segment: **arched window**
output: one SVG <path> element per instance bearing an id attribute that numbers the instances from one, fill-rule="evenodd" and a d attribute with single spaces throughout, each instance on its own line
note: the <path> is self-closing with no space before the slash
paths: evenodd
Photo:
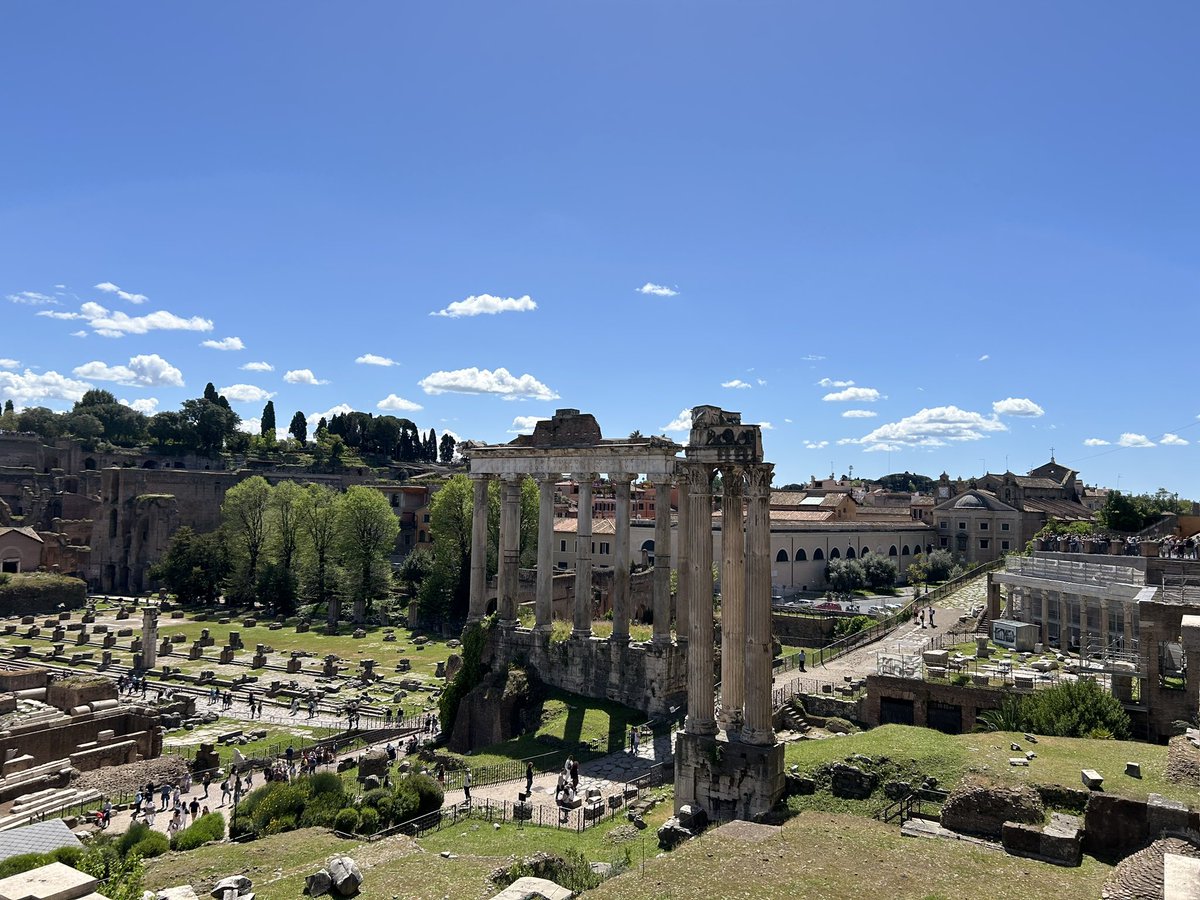
<path id="1" fill-rule="evenodd" d="M 641 550 L 648 553 L 652 555 L 655 549 L 655 544 L 654 540 L 650 539 L 643 542 L 641 546 Z"/>
<path id="2" fill-rule="evenodd" d="M 910 549 L 909 545 L 903 545 L 901 552 L 901 556 L 907 556 L 911 555 Z"/>
<path id="3" fill-rule="evenodd" d="M 837 548 L 833 548 L 830 552 L 829 557 L 831 560 L 840 558 L 840 554 Z"/>
<path id="4" fill-rule="evenodd" d="M 778 553 L 775 561 L 780 563 L 784 563 L 788 562 L 788 557 L 786 549 L 781 549 Z"/>
<path id="5" fill-rule="evenodd" d="M 846 552 L 846 559 L 855 559 L 856 557 L 855 551 L 853 547 L 849 547 Z"/>
<path id="6" fill-rule="evenodd" d="M 821 561 L 824 559 L 824 555 L 822 549 L 818 547 L 814 551 L 812 557 L 813 561 Z"/>
<path id="7" fill-rule="evenodd" d="M 806 561 L 807 558 L 805 550 L 802 548 L 796 550 L 794 561 L 799 562 Z"/>
<path id="8" fill-rule="evenodd" d="M 860 555 L 864 557 L 870 553 L 870 548 L 866 547 L 862 547 Z"/>
<path id="9" fill-rule="evenodd" d="M 889 551 L 889 557 L 895 557 L 899 554 L 897 552 L 897 548 L 895 545 L 891 545 Z"/>

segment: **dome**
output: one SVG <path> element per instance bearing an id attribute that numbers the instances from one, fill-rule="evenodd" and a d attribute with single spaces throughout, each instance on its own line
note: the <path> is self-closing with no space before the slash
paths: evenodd
<path id="1" fill-rule="evenodd" d="M 956 501 L 953 508 L 958 509 L 986 509 L 985 504 L 976 496 L 972 494 L 967 494 Z"/>

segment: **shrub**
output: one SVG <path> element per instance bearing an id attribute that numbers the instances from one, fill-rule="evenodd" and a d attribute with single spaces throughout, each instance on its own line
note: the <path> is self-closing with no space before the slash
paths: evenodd
<path id="1" fill-rule="evenodd" d="M 172 850 L 183 851 L 191 850 L 209 842 L 223 840 L 225 833 L 225 819 L 221 813 L 210 813 L 198 818 L 192 825 L 175 835 L 170 844 Z"/>
<path id="2" fill-rule="evenodd" d="M 405 821 L 416 816 L 420 805 L 420 798 L 416 789 L 406 777 L 397 781 L 394 790 L 393 815 L 394 821 L 399 822 Z"/>
<path id="3" fill-rule="evenodd" d="M 294 814 L 287 814 L 271 820 L 263 825 L 261 830 L 263 834 L 267 835 L 276 834 L 297 829 L 298 817 Z"/>
<path id="4" fill-rule="evenodd" d="M 142 858 L 147 859 L 162 855 L 170 849 L 170 845 L 165 834 L 156 831 L 150 830 L 145 836 L 131 846 L 128 852 L 130 854 L 135 853 Z"/>
<path id="5" fill-rule="evenodd" d="M 1092 737 L 1123 740 L 1129 737 L 1131 728 L 1129 716 L 1119 701 L 1090 680 L 1063 682 L 1022 697 L 1005 697 L 999 710 L 989 710 L 979 717 L 990 730 L 1029 731 L 1040 735 L 1070 737 Z"/>
<path id="6" fill-rule="evenodd" d="M 115 839 L 115 847 L 118 854 L 123 857 L 140 841 L 153 831 L 145 822 L 138 821 L 131 824 L 128 830 Z"/>
<path id="7" fill-rule="evenodd" d="M 325 793 L 313 797 L 305 806 L 299 817 L 299 827 L 329 827 L 333 826 L 335 815 L 346 805 L 347 799 L 342 793 L 337 795 Z"/>
<path id="8" fill-rule="evenodd" d="M 361 811 L 357 831 L 364 835 L 371 835 L 380 830 L 380 823 L 381 819 L 380 814 L 374 807 L 366 806 Z"/>
<path id="9" fill-rule="evenodd" d="M 422 815 L 440 809 L 444 801 L 444 792 L 442 787 L 433 776 L 421 774 L 411 774 L 404 780 L 410 782 L 416 791 L 419 799 L 416 815 Z"/>
<path id="10" fill-rule="evenodd" d="M 37 853 L 26 853 L 10 857 L 0 862 L 0 878 L 7 878 L 42 866 L 50 862 L 48 858 L 49 854 Z"/>
<path id="11" fill-rule="evenodd" d="M 359 812 L 353 808 L 348 807 L 339 811 L 335 817 L 333 826 L 336 831 L 347 834 L 352 834 L 358 830 L 360 819 Z"/>
<path id="12" fill-rule="evenodd" d="M 331 772 L 322 772 L 309 777 L 308 782 L 311 792 L 314 797 L 325 795 L 336 795 L 340 797 L 345 797 L 345 787 L 341 777 Z"/>

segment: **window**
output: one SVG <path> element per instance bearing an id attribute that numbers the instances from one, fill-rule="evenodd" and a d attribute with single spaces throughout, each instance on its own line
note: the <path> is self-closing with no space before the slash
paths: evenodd
<path id="1" fill-rule="evenodd" d="M 939 520 L 939 528 L 942 530 L 947 530 L 949 526 L 948 520 Z"/>
<path id="2" fill-rule="evenodd" d="M 1010 548 L 1010 543 L 1007 539 L 1001 542 L 1001 549 L 1007 552 Z"/>
<path id="3" fill-rule="evenodd" d="M 944 548 L 948 546 L 948 538 L 944 536 L 940 538 L 940 546 Z"/>
<path id="4" fill-rule="evenodd" d="M 958 524 L 958 530 L 965 531 L 967 527 L 966 521 L 959 521 Z"/>
<path id="5" fill-rule="evenodd" d="M 424 515 L 423 513 L 423 523 L 429 524 L 430 520 L 430 515 L 429 513 L 425 513 Z"/>
<path id="6" fill-rule="evenodd" d="M 610 555 L 610 542 L 600 542 L 600 555 Z"/>
<path id="7" fill-rule="evenodd" d="M 567 543 L 565 539 L 560 540 L 560 551 L 565 553 L 567 548 L 565 543 Z"/>
<path id="8" fill-rule="evenodd" d="M 591 541 L 591 552 L 593 556 L 595 555 L 596 551 L 596 545 L 595 541 Z"/>
<path id="9" fill-rule="evenodd" d="M 989 530 L 989 523 L 985 521 L 979 522 L 979 530 L 983 531 L 985 530 Z"/>
<path id="10" fill-rule="evenodd" d="M 846 559 L 855 559 L 855 552 L 853 547 L 849 547 L 846 552 Z"/>
<path id="11" fill-rule="evenodd" d="M 898 555 L 896 545 L 891 545 L 889 551 L 889 557 L 895 557 Z"/>
<path id="12" fill-rule="evenodd" d="M 788 562 L 788 558 L 787 551 L 783 549 L 778 551 L 776 558 L 776 562 L 783 563 Z"/>
<path id="13" fill-rule="evenodd" d="M 980 539 L 979 544 L 981 550 L 989 549 L 990 541 L 989 539 Z"/>
<path id="14" fill-rule="evenodd" d="M 1006 532 L 1010 530 L 1010 523 L 1004 522 L 1006 523 L 1001 523 L 1001 530 Z"/>
<path id="15" fill-rule="evenodd" d="M 802 548 L 798 548 L 795 553 L 794 561 L 799 562 L 806 561 L 807 558 L 805 550 Z"/>
<path id="16" fill-rule="evenodd" d="M 833 548 L 830 552 L 829 557 L 831 560 L 840 558 L 840 554 L 837 548 Z"/>
<path id="17" fill-rule="evenodd" d="M 821 561 L 824 559 L 824 555 L 822 549 L 818 547 L 814 551 L 812 555 L 813 561 Z"/>

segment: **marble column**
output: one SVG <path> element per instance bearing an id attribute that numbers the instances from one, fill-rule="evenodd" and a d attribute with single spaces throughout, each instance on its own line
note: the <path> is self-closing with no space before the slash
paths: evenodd
<path id="1" fill-rule="evenodd" d="M 535 631 L 542 633 L 549 633 L 552 626 L 553 610 L 553 590 L 554 494 L 558 473 L 540 475 L 538 479 L 539 501 L 537 576 L 535 607 Z"/>
<path id="2" fill-rule="evenodd" d="M 690 630 L 688 646 L 688 712 L 684 727 L 689 734 L 714 735 L 717 730 L 714 714 L 714 669 L 712 563 L 711 471 L 706 464 L 690 464 L 686 469 L 690 498 L 689 519 L 688 592 L 683 601 L 689 605 Z"/>
<path id="3" fill-rule="evenodd" d="M 1100 644 L 1106 654 L 1110 643 L 1109 635 L 1110 629 L 1110 601 L 1107 599 L 1100 599 Z"/>
<path id="4" fill-rule="evenodd" d="M 577 535 L 573 624 L 572 637 L 581 638 L 590 637 L 592 616 L 592 500 L 594 473 L 577 473 L 572 476 L 578 485 Z"/>
<path id="5" fill-rule="evenodd" d="M 671 528 L 670 481 L 664 480 L 654 482 L 655 494 L 655 557 L 653 579 L 653 643 L 666 644 L 671 642 L 671 609 L 670 586 L 671 556 Z"/>
<path id="6" fill-rule="evenodd" d="M 745 588 L 746 584 L 745 537 L 743 518 L 744 472 L 740 467 L 722 468 L 723 491 L 722 512 L 721 621 L 722 629 L 720 726 L 732 737 L 739 737 L 743 719 L 746 636 L 745 627 Z"/>
<path id="7" fill-rule="evenodd" d="M 773 464 L 757 464 L 748 469 L 745 578 L 746 592 L 745 694 L 743 740 L 752 744 L 774 745 L 771 702 L 772 667 L 771 571 L 769 499 Z"/>
<path id="8" fill-rule="evenodd" d="M 1085 596 L 1079 594 L 1078 598 L 1077 617 L 1079 636 L 1079 645 L 1081 657 L 1086 655 L 1087 651 L 1089 634 L 1088 629 L 1087 602 Z"/>
<path id="9" fill-rule="evenodd" d="M 1065 652 L 1069 645 L 1070 634 L 1069 611 L 1068 601 L 1062 591 L 1052 592 L 1057 594 L 1059 630 L 1059 649 Z"/>
<path id="10" fill-rule="evenodd" d="M 636 473 L 608 473 L 614 488 L 616 506 L 615 517 L 614 576 L 612 611 L 613 615 L 613 627 L 612 640 L 617 643 L 630 641 L 631 598 L 630 575 L 630 526 L 631 510 L 630 506 L 631 482 L 636 477 Z"/>
<path id="11" fill-rule="evenodd" d="M 675 568 L 677 576 L 675 622 L 676 642 L 685 645 L 690 635 L 690 614 L 688 599 L 691 595 L 689 586 L 691 574 L 690 557 L 690 535 L 692 529 L 690 491 L 689 481 L 681 471 L 677 480 L 678 500 Z"/>
<path id="12" fill-rule="evenodd" d="M 502 627 L 511 628 L 516 627 L 519 585 L 519 566 L 521 499 L 521 475 L 506 475 L 502 477 L 501 494 L 500 543 L 500 555 L 498 581 L 498 605 L 499 623 Z"/>
<path id="13" fill-rule="evenodd" d="M 471 536 L 470 579 L 469 607 L 467 625 L 480 621 L 486 613 L 488 504 L 488 476 L 472 475 L 473 497 Z"/>
<path id="14" fill-rule="evenodd" d="M 1046 590 L 1039 588 L 1035 588 L 1038 598 L 1041 614 L 1041 626 L 1040 639 L 1043 645 L 1043 649 L 1046 650 L 1050 648 L 1049 629 L 1049 620 L 1050 604 L 1049 595 Z M 1023 591 L 1027 589 L 1022 588 Z"/>
<path id="15" fill-rule="evenodd" d="M 1131 651 L 1134 645 L 1133 628 L 1133 619 L 1134 603 L 1131 601 L 1121 602 L 1121 610 L 1123 630 L 1123 645 L 1122 649 L 1127 652 Z"/>

